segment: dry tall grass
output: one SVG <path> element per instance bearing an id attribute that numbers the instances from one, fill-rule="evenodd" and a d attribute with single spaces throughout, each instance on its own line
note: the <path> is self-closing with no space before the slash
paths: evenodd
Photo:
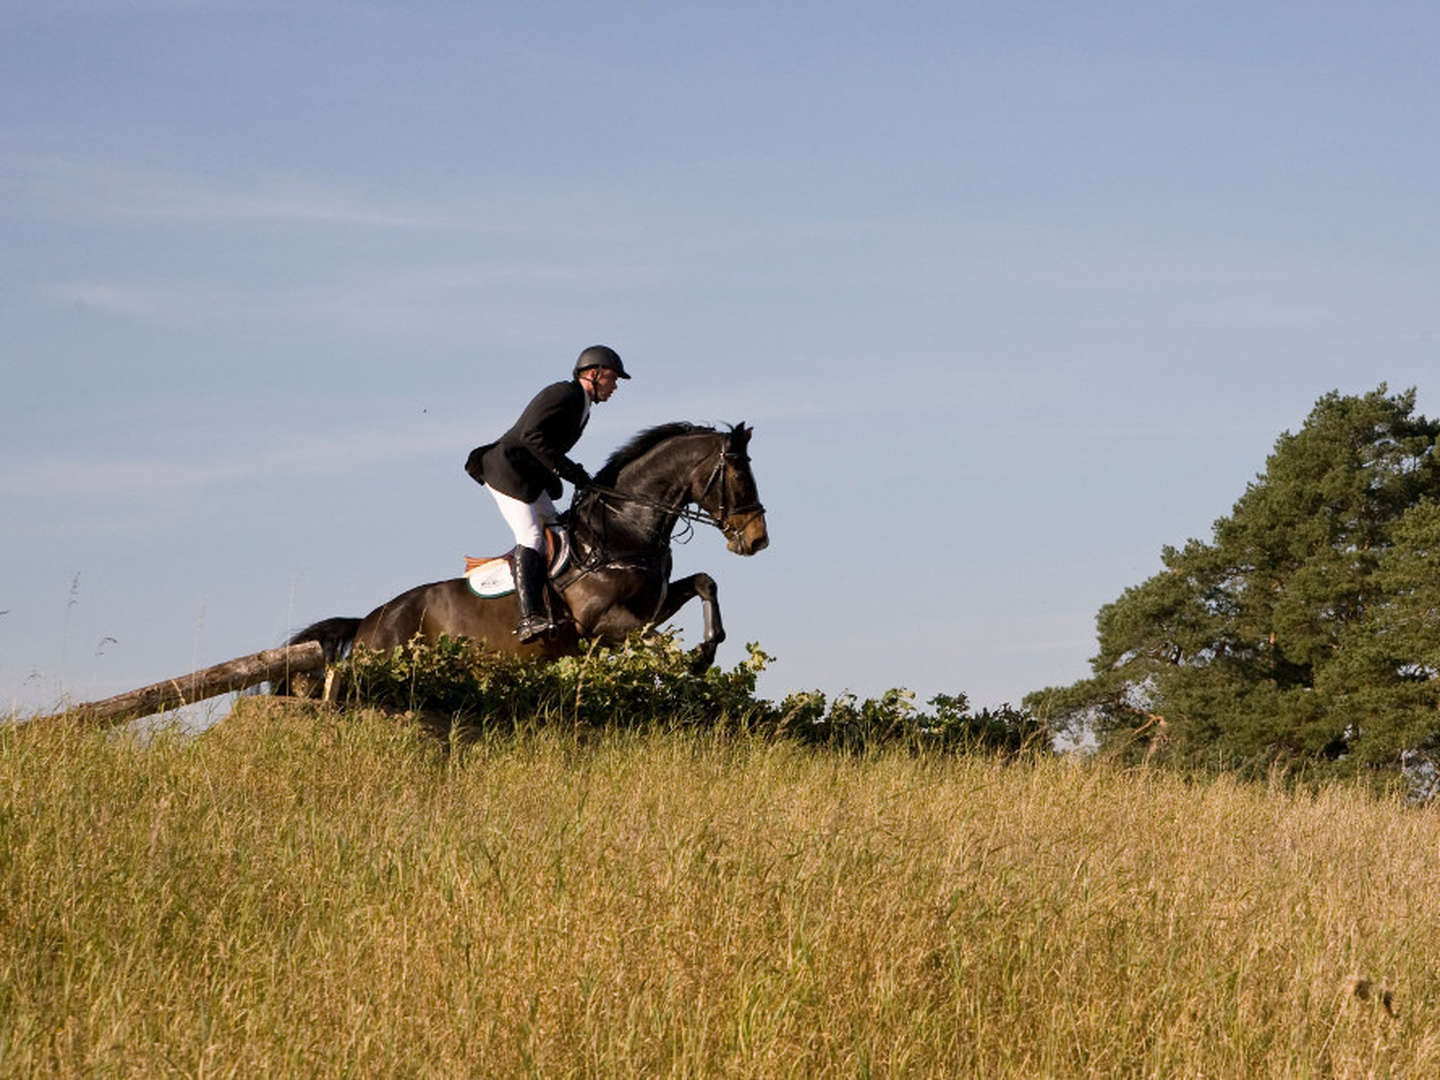
<path id="1" fill-rule="evenodd" d="M 780 743 L 692 734 L 519 735 L 450 754 L 378 717 L 272 715 L 252 705 L 204 737 L 137 740 L 59 730 L 0 730 L 0 1073 L 13 1076 L 904 1075 L 1198 1077 L 1440 1075 L 1436 942 L 1440 940 L 1440 811 L 1404 809 L 1346 789 L 1302 796 L 1061 762 L 1019 765 L 889 754 L 857 759 Z"/>

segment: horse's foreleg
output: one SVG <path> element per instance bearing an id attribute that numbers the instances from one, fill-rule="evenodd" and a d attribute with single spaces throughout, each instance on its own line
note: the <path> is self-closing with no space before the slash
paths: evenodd
<path id="1" fill-rule="evenodd" d="M 702 572 L 669 583 L 665 601 L 653 620 L 656 625 L 666 622 L 689 600 L 697 596 L 701 599 L 704 622 L 704 637 L 702 643 L 692 651 L 693 659 L 691 670 L 698 675 L 712 666 L 718 645 L 724 641 L 726 636 L 718 601 L 718 591 L 714 578 Z"/>

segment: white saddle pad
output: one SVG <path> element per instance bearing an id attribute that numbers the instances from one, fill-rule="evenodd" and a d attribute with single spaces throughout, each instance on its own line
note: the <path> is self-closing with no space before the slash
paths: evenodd
<path id="1" fill-rule="evenodd" d="M 492 598 L 508 595 L 515 591 L 515 583 L 511 564 L 508 556 L 498 556 L 482 562 L 464 574 L 473 592 L 479 597 Z M 556 538 L 555 554 L 548 572 L 549 578 L 553 579 L 568 567 L 571 556 L 568 534 L 559 530 L 552 530 L 551 535 Z"/>

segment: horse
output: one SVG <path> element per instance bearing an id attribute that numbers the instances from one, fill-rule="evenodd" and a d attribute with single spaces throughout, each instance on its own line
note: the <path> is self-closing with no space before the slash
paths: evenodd
<path id="1" fill-rule="evenodd" d="M 557 594 L 570 616 L 557 633 L 522 645 L 513 633 L 519 617 L 516 595 L 478 597 L 464 577 L 415 586 L 360 618 L 334 617 L 318 621 L 295 634 L 286 644 L 319 641 L 331 663 L 355 646 L 389 650 L 419 637 L 430 642 L 444 636 L 470 639 L 496 651 L 546 660 L 579 653 L 581 638 L 614 645 L 636 631 L 662 625 L 695 596 L 701 598 L 704 623 L 703 641 L 692 650 L 691 670 L 698 674 L 710 667 L 725 634 L 714 578 L 702 571 L 671 582 L 673 533 L 680 522 L 714 525 L 724 534 L 728 550 L 747 557 L 769 546 L 765 509 L 759 499 L 747 449 L 754 430 L 742 422 L 725 430 L 676 421 L 643 430 L 612 454 L 590 485 L 578 489 L 560 523 L 568 529 L 573 558 L 569 567 L 551 581 L 550 603 Z M 274 692 L 315 694 L 319 680 L 293 675 Z"/>

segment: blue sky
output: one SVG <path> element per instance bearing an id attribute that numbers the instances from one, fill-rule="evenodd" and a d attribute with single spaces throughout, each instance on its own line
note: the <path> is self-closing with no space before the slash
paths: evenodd
<path id="1" fill-rule="evenodd" d="M 778 658 L 762 689 L 964 691 L 988 705 L 1085 674 L 1097 608 L 1158 569 L 1161 545 L 1204 536 L 1321 393 L 1419 386 L 1421 411 L 1440 411 L 1440 206 L 1432 194 L 1440 166 L 1440 9 L 1422 3 L 868 4 L 277 3 L 213 0 L 0 0 L 0 610 L 0 706 L 32 708 L 119 691 L 273 645 L 315 617 L 363 613 L 411 585 L 456 574 L 463 555 L 504 551 L 509 534 L 460 464 L 592 342 L 613 344 L 636 376 L 595 417 L 575 455 L 592 468 L 634 430 L 663 421 L 748 422 L 773 547 L 746 561 L 705 532 L 677 551 L 677 574 L 705 568 L 719 579 L 732 665 L 754 639 Z M 696 639 L 699 608 L 678 621 Z"/>

